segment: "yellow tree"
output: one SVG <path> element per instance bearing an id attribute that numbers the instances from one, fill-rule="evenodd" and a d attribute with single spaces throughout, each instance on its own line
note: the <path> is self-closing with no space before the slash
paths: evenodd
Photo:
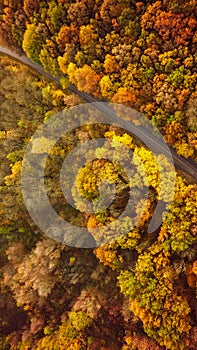
<path id="1" fill-rule="evenodd" d="M 85 65 L 81 68 L 77 68 L 75 64 L 71 63 L 70 63 L 68 67 L 68 71 L 67 71 L 69 79 L 73 84 L 76 84 L 78 89 L 85 92 L 93 94 L 95 96 L 99 96 L 100 90 L 99 85 L 100 75 L 95 72 L 90 66 L 86 65 Z"/>

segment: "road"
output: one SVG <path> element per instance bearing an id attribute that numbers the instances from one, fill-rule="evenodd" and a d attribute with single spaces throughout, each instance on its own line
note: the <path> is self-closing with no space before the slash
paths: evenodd
<path id="1" fill-rule="evenodd" d="M 141 140 L 152 149 L 154 149 L 158 152 L 166 154 L 168 156 L 172 156 L 174 162 L 175 168 L 182 171 L 191 177 L 197 183 L 197 164 L 191 159 L 187 159 L 182 156 L 179 156 L 174 149 L 169 147 L 169 151 L 166 150 L 161 143 L 157 138 L 153 138 L 148 129 L 136 127 L 133 123 L 129 122 L 118 117 L 114 111 L 104 103 L 98 103 L 94 106 L 103 112 L 109 120 L 109 121 L 117 124 L 128 131 L 140 140 Z M 4 47 L 0 46 L 0 53 L 7 55 L 30 67 L 34 70 L 61 86 L 60 78 L 54 76 L 46 72 L 42 66 L 33 62 L 25 55 L 20 55 Z M 70 84 L 67 89 L 69 91 L 76 94 L 82 98 L 86 102 L 90 103 L 95 102 L 99 102 L 93 96 L 87 93 L 78 90 L 74 85 Z"/>

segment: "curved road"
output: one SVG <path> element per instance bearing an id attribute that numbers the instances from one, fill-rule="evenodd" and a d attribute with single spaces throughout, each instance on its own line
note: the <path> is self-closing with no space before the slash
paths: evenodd
<path id="1" fill-rule="evenodd" d="M 158 153 L 164 153 L 167 157 L 172 156 L 174 163 L 175 167 L 180 170 L 184 172 L 193 178 L 197 183 L 197 165 L 193 160 L 184 158 L 184 157 L 178 155 L 174 149 L 170 148 L 170 152 L 166 150 L 161 143 L 161 140 L 158 140 L 156 137 L 154 138 L 147 129 L 141 127 L 137 127 L 132 123 L 117 117 L 116 113 L 109 107 L 107 107 L 105 103 L 99 103 L 94 106 L 103 112 L 104 112 L 111 122 L 116 123 L 120 126 L 128 131 L 151 148 L 157 150 Z M 46 72 L 42 66 L 33 62 L 25 55 L 20 55 L 4 47 L 0 46 L 0 53 L 7 55 L 30 67 L 34 70 L 45 76 L 45 77 L 61 86 L 60 79 Z M 84 101 L 89 102 L 98 102 L 93 96 L 84 92 L 78 90 L 74 85 L 70 84 L 67 89 L 71 92 L 76 94 L 81 97 Z M 108 102 L 103 100 L 102 102 Z"/>

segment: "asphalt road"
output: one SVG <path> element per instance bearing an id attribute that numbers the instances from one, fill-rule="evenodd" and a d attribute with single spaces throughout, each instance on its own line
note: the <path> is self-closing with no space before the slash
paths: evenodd
<path id="1" fill-rule="evenodd" d="M 190 176 L 197 183 L 197 164 L 191 159 L 187 159 L 182 156 L 179 156 L 174 149 L 169 147 L 169 152 L 157 138 L 152 135 L 148 129 L 136 127 L 132 122 L 124 120 L 118 117 L 114 111 L 104 103 L 98 103 L 94 106 L 102 111 L 109 120 L 111 122 L 120 126 L 128 131 L 151 148 L 157 150 L 158 153 L 162 153 L 172 157 L 176 169 L 180 170 Z M 30 67 L 34 70 L 38 72 L 46 77 L 50 80 L 60 85 L 60 79 L 46 72 L 42 66 L 31 61 L 28 57 L 24 55 L 20 55 L 4 47 L 0 46 L 0 53 L 7 55 Z M 95 102 L 99 102 L 93 96 L 84 92 L 78 90 L 74 85 L 70 84 L 68 87 L 68 91 L 76 94 L 82 98 L 86 102 L 90 103 Z"/>

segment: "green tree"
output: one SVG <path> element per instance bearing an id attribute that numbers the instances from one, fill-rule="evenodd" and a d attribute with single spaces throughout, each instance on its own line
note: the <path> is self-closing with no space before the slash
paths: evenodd
<path id="1" fill-rule="evenodd" d="M 40 63 L 40 53 L 45 43 L 48 36 L 48 32 L 46 27 L 45 25 L 40 23 L 37 27 L 35 24 L 29 24 L 26 31 L 24 35 L 22 47 L 25 52 L 29 58 L 38 63 Z"/>
<path id="2" fill-rule="evenodd" d="M 65 7 L 61 4 L 57 4 L 55 0 L 53 0 L 49 2 L 49 7 L 47 11 L 47 16 L 46 23 L 51 33 L 54 34 L 58 32 L 64 23 L 66 16 L 66 11 Z"/>

